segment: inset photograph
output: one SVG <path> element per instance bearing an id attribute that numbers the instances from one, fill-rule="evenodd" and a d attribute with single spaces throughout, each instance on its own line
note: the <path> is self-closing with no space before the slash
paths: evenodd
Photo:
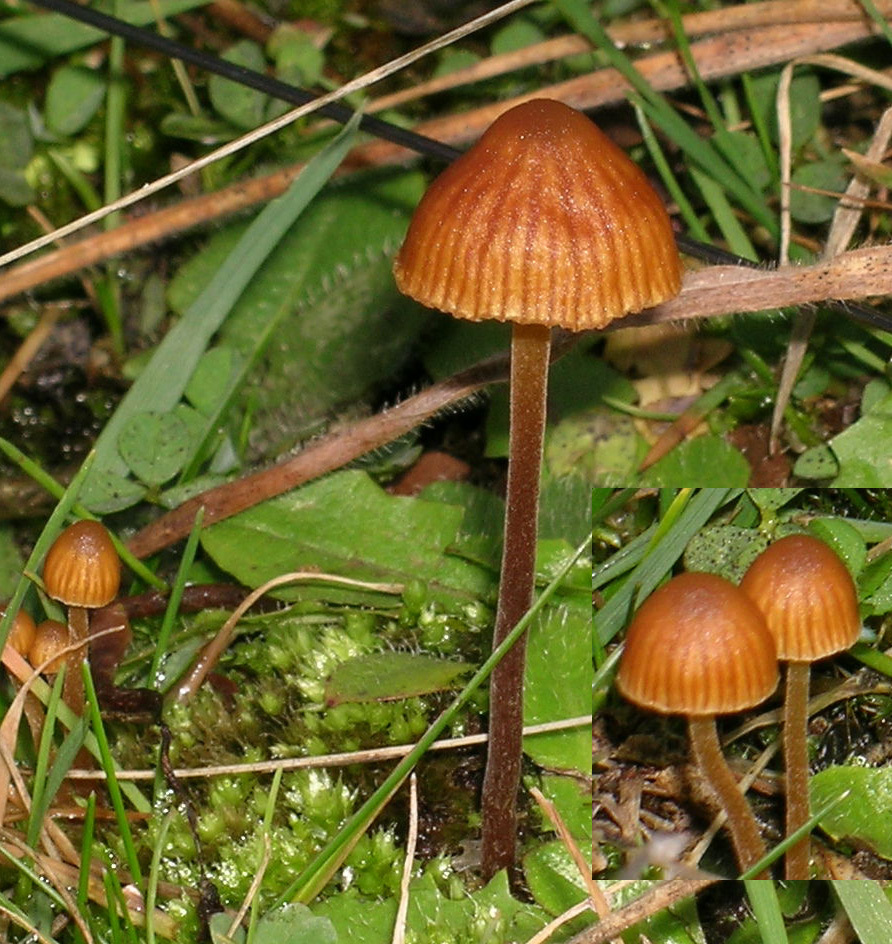
<path id="1" fill-rule="evenodd" d="M 787 881 L 892 878 L 892 764 L 892 659 L 888 653 L 892 584 L 892 489 L 691 489 L 597 490 L 593 493 L 594 555 L 593 585 L 595 677 L 593 739 L 594 874 L 607 885 L 627 880 L 702 882 L 736 878 Z"/>

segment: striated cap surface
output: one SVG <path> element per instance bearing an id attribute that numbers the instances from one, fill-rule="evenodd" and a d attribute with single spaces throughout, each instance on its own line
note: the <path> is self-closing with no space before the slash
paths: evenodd
<path id="1" fill-rule="evenodd" d="M 616 319 L 673 297 L 681 288 L 681 264 L 666 208 L 642 171 L 583 114 L 555 100 L 535 99 L 508 110 L 490 126 L 477 143 L 433 181 L 418 206 L 393 268 L 399 289 L 423 304 L 471 320 L 495 320 L 560 326 L 573 330 L 600 328 Z"/>
<path id="2" fill-rule="evenodd" d="M 686 573 L 674 578 L 653 593 L 638 610 L 629 626 L 617 678 L 618 689 L 629 700 L 652 711 L 697 716 L 731 713 L 759 704 L 776 689 L 779 674 L 774 642 L 757 607 L 738 587 L 721 577 L 703 573 Z"/>
<path id="3" fill-rule="evenodd" d="M 84 520 L 72 524 L 59 535 L 47 554 L 43 570 L 44 583 L 48 594 L 66 605 L 91 608 L 104 606 L 113 600 L 117 594 L 120 582 L 120 560 L 107 530 L 97 521 Z"/>
<path id="4" fill-rule="evenodd" d="M 808 535 L 791 535 L 774 542 L 753 561 L 740 585 L 762 611 L 776 643 L 779 658 L 786 661 L 811 662 L 847 649 L 859 638 L 861 625 L 855 584 L 845 564 L 825 542 Z"/>

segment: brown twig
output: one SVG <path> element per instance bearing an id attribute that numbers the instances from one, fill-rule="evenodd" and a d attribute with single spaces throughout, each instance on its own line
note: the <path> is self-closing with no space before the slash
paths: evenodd
<path id="1" fill-rule="evenodd" d="M 507 357 L 500 354 L 427 389 L 384 412 L 359 421 L 345 430 L 327 435 L 284 462 L 204 492 L 146 526 L 128 542 L 128 548 L 138 557 L 142 558 L 174 543 L 190 533 L 198 509 L 204 507 L 204 525 L 208 526 L 333 470 L 423 424 L 438 412 L 467 398 L 491 383 L 507 380 Z"/>

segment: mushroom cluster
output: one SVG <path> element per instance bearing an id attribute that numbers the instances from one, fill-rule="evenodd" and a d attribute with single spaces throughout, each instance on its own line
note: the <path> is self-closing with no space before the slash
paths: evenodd
<path id="1" fill-rule="evenodd" d="M 628 627 L 616 685 L 628 700 L 648 710 L 687 717 L 692 755 L 726 815 L 729 833 L 740 869 L 747 871 L 765 855 L 765 846 L 753 815 L 723 757 L 716 733 L 715 717 L 757 706 L 773 694 L 779 679 L 778 659 L 787 662 L 783 720 L 783 742 L 785 766 L 786 836 L 790 836 L 808 821 L 808 767 L 806 749 L 807 707 L 810 663 L 849 648 L 860 634 L 857 592 L 846 566 L 826 543 L 808 535 L 791 535 L 772 543 L 751 565 L 739 586 L 713 574 L 688 573 L 672 578 L 643 602 Z M 807 879 L 809 872 L 809 843 L 807 837 L 789 848 L 784 871 L 788 879 Z"/>
<path id="2" fill-rule="evenodd" d="M 71 525 L 62 531 L 46 555 L 43 570 L 44 587 L 48 595 L 68 607 L 67 644 L 84 643 L 81 647 L 69 654 L 63 692 L 64 701 L 74 710 L 79 712 L 82 708 L 84 700 L 81 666 L 85 658 L 86 643 L 89 637 L 89 610 L 105 606 L 117 597 L 121 574 L 120 560 L 108 531 L 98 521 L 82 520 Z M 58 640 L 59 633 L 47 628 L 46 639 Z"/>

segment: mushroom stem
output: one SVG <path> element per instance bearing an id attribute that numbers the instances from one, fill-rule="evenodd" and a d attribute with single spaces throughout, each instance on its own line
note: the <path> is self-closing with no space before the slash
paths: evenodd
<path id="1" fill-rule="evenodd" d="M 509 455 L 503 552 L 493 646 L 497 647 L 531 606 L 534 586 L 540 473 L 545 423 L 547 383 L 551 333 L 547 326 L 514 324 L 512 330 L 510 381 L 510 422 Z M 526 635 L 522 636 L 493 671 L 490 682 L 490 704 L 488 755 L 482 791 L 482 868 L 485 878 L 514 865 L 516 830 L 516 803 L 522 756 L 523 693 Z"/>
<path id="2" fill-rule="evenodd" d="M 700 770 L 717 796 L 722 809 L 726 814 L 727 826 L 741 871 L 747 871 L 767 853 L 757 823 L 736 779 L 727 765 L 718 739 L 714 716 L 688 718 L 689 734 L 693 755 Z M 763 872 L 758 878 L 766 877 Z"/>
<path id="3" fill-rule="evenodd" d="M 790 661 L 787 668 L 783 718 L 783 744 L 785 768 L 786 837 L 806 823 L 809 816 L 807 737 L 808 694 L 809 690 L 810 665 L 806 662 Z M 787 850 L 785 858 L 785 877 L 789 880 L 808 878 L 810 859 L 810 842 L 807 836 Z"/>
<path id="4" fill-rule="evenodd" d="M 78 715 L 83 714 L 84 702 L 84 691 L 81 667 L 86 657 L 86 643 L 68 655 L 67 660 L 65 679 L 63 685 L 63 699 L 70 709 Z M 69 644 L 86 641 L 89 633 L 88 613 L 86 608 L 77 606 L 68 606 L 68 618 Z"/>

